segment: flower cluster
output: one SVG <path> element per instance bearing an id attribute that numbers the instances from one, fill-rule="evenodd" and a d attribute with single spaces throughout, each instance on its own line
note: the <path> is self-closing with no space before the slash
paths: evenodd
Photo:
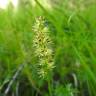
<path id="1" fill-rule="evenodd" d="M 38 56 L 38 63 L 39 71 L 38 72 L 40 76 L 41 77 L 45 78 L 51 71 L 52 70 L 54 66 L 53 51 L 52 44 L 52 40 L 51 40 L 48 28 L 45 23 L 46 23 L 44 18 L 40 16 L 41 17 L 36 18 L 36 21 L 33 27 L 34 35 L 33 41 L 34 51 L 37 58 Z"/>

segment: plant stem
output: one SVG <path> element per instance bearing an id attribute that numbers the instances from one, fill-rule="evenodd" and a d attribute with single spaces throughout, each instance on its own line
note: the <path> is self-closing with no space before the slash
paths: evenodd
<path id="1" fill-rule="evenodd" d="M 49 78 L 48 80 L 48 84 L 49 96 L 52 96 L 52 92 L 51 88 L 52 88 L 51 84 L 51 80 Z"/>

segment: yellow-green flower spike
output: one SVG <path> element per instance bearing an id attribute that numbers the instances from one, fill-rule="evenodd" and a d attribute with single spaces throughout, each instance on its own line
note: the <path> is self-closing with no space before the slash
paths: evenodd
<path id="1" fill-rule="evenodd" d="M 39 60 L 38 61 L 39 71 L 38 72 L 40 76 L 41 77 L 45 78 L 52 70 L 54 66 L 53 51 L 52 45 L 52 41 L 49 34 L 48 26 L 45 25 L 45 21 L 43 17 L 39 16 L 41 17 L 36 18 L 36 21 L 33 27 L 34 34 L 33 43 L 34 48 L 34 52 L 36 56 L 36 58 L 37 56 Z"/>

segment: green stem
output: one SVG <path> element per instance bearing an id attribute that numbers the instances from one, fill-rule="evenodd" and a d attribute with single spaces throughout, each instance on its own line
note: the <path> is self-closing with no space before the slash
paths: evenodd
<path id="1" fill-rule="evenodd" d="M 52 96 L 52 92 L 51 88 L 52 88 L 51 84 L 51 80 L 49 78 L 48 80 L 48 84 L 49 96 Z"/>

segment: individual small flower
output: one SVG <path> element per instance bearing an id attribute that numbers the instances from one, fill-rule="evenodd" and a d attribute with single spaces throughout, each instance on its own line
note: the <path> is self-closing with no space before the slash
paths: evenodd
<path id="1" fill-rule="evenodd" d="M 33 43 L 35 56 L 38 57 L 38 65 L 39 69 L 38 74 L 41 76 L 39 77 L 43 77 L 43 78 L 47 76 L 52 70 L 54 68 L 54 64 L 53 51 L 52 45 L 53 43 L 50 37 L 50 34 L 48 28 L 45 24 L 45 19 L 44 18 L 40 16 L 39 18 L 36 18 L 36 21 L 33 27 L 34 34 Z"/>

